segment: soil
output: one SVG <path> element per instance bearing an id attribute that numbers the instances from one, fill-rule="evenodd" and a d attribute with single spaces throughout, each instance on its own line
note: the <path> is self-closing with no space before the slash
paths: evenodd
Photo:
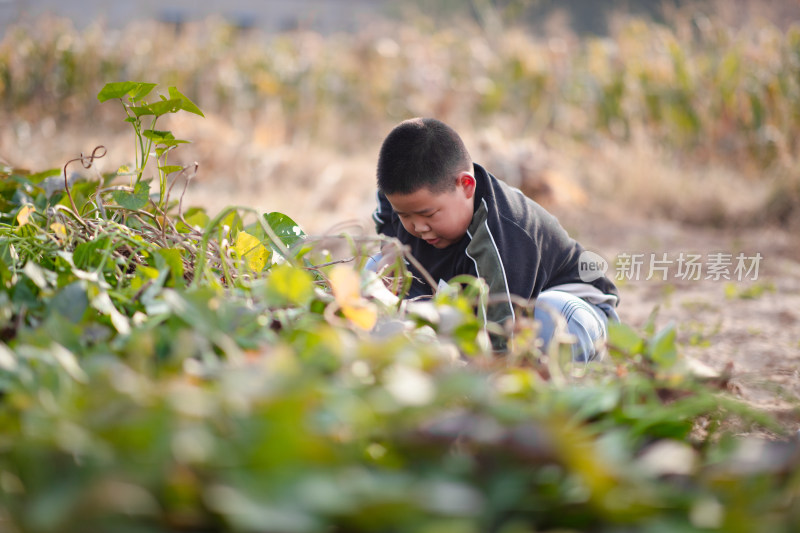
<path id="1" fill-rule="evenodd" d="M 658 330 L 672 322 L 676 325 L 680 350 L 686 358 L 704 363 L 721 374 L 730 373 L 729 390 L 752 406 L 774 413 L 790 432 L 797 432 L 800 426 L 800 236 L 783 229 L 772 227 L 718 229 L 685 225 L 667 220 L 633 219 L 599 213 L 554 211 L 563 224 L 585 247 L 599 253 L 612 263 L 608 272 L 620 287 L 621 301 L 618 311 L 623 321 L 637 328 L 643 327 L 654 312 Z M 698 280 L 679 279 L 677 259 L 681 253 L 702 255 L 704 267 L 709 265 L 709 254 L 732 254 L 733 264 L 727 269 L 729 279 L 710 277 L 706 268 Z M 614 258 L 623 255 L 644 254 L 641 275 L 637 278 L 629 270 L 614 268 Z M 736 257 L 741 253 L 748 259 L 761 254 L 757 277 L 753 270 L 746 276 L 735 273 Z M 665 252 L 672 264 L 665 264 L 667 279 L 663 279 L 660 271 L 647 281 L 651 253 L 659 261 Z"/>

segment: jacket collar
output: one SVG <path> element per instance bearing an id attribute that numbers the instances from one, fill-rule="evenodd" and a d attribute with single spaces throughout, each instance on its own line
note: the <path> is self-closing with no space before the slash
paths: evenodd
<path id="1" fill-rule="evenodd" d="M 483 202 L 481 201 L 489 194 L 490 186 L 489 182 L 491 175 L 480 165 L 476 163 L 473 163 L 474 174 L 476 181 L 476 187 L 474 207 L 474 212 L 477 212 Z"/>

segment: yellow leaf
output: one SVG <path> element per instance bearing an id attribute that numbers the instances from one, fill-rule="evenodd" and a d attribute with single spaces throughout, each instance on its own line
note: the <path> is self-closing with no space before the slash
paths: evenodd
<path id="1" fill-rule="evenodd" d="M 361 298 L 360 293 L 360 275 L 353 269 L 344 265 L 337 265 L 331 271 L 329 276 L 332 292 L 337 303 L 342 307 L 355 303 L 360 302 Z"/>
<path id="2" fill-rule="evenodd" d="M 374 306 L 368 302 L 363 302 L 359 305 L 343 305 L 341 309 L 345 317 L 358 327 L 365 330 L 371 330 L 374 326 L 377 320 L 377 313 Z"/>
<path id="3" fill-rule="evenodd" d="M 35 212 L 35 207 L 27 205 L 21 208 L 17 215 L 17 220 L 20 227 L 25 225 L 28 223 L 31 213 Z"/>
<path id="4" fill-rule="evenodd" d="M 57 238 L 61 241 L 66 240 L 67 236 L 67 233 L 65 225 L 61 223 L 55 222 L 50 225 L 50 229 L 54 232 Z"/>
<path id="5" fill-rule="evenodd" d="M 377 321 L 377 312 L 374 306 L 361 297 L 360 290 L 361 277 L 358 272 L 344 265 L 338 265 L 331 270 L 329 277 L 332 291 L 336 302 L 342 310 L 342 314 L 351 322 L 358 327 L 367 330 L 372 329 Z"/>
<path id="6" fill-rule="evenodd" d="M 272 252 L 266 248 L 257 238 L 246 232 L 242 231 L 238 233 L 233 249 L 239 257 L 245 260 L 247 267 L 255 272 L 259 272 L 264 269 Z"/>
<path id="7" fill-rule="evenodd" d="M 157 269 L 139 264 L 136 268 L 136 272 L 139 273 L 141 278 L 154 280 L 157 279 L 160 273 Z"/>
<path id="8" fill-rule="evenodd" d="M 314 282 L 312 277 L 307 271 L 284 264 L 271 268 L 266 287 L 266 294 L 270 302 L 279 305 L 305 305 L 314 297 Z"/>

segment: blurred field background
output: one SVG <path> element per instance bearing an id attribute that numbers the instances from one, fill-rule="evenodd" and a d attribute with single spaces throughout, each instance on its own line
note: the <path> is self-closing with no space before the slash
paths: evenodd
<path id="1" fill-rule="evenodd" d="M 551 209 L 583 244 L 612 258 L 620 252 L 743 251 L 765 254 L 760 280 L 749 287 L 720 283 L 631 282 L 623 285 L 623 316 L 638 324 L 655 308 L 682 323 L 681 336 L 687 350 L 720 367 L 734 360 L 752 375 L 796 383 L 795 363 L 800 354 L 800 273 L 797 233 L 800 229 L 800 4 L 794 1 L 617 2 L 431 1 L 389 3 L 362 19 L 355 12 L 347 29 L 318 28 L 300 23 L 279 32 L 218 16 L 179 21 L 135 20 L 121 26 L 89 17 L 79 21 L 50 16 L 29 17 L 5 28 L 0 47 L 0 155 L 6 164 L 38 170 L 59 166 L 102 143 L 109 151 L 97 168 L 108 173 L 133 160 L 133 141 L 120 106 L 97 103 L 95 95 L 107 81 L 133 80 L 177 86 L 205 112 L 206 118 L 177 115 L 158 125 L 194 142 L 176 150 L 173 162 L 201 164 L 186 201 L 215 210 L 234 204 L 287 213 L 313 235 L 344 227 L 371 234 L 375 162 L 381 140 L 398 121 L 415 116 L 436 116 L 461 131 L 474 158 Z"/>
<path id="2" fill-rule="evenodd" d="M 606 34 L 578 32 L 568 10 L 545 9 L 547 2 L 439 2 L 406 2 L 348 32 L 297 29 L 277 32 L 239 26 L 219 16 L 177 25 L 144 19 L 116 28 L 101 20 L 72 21 L 43 15 L 6 28 L 0 47 L 0 156 L 12 165 L 38 169 L 56 167 L 101 143 L 110 151 L 99 168 L 109 171 L 132 159 L 133 148 L 118 106 L 98 104 L 94 95 L 107 81 L 138 80 L 177 86 L 204 110 L 207 118 L 184 117 L 159 125 L 195 143 L 176 152 L 177 161 L 199 161 L 201 170 L 189 193 L 191 200 L 214 208 L 237 202 L 290 213 L 310 231 L 321 231 L 348 217 L 364 221 L 371 207 L 374 165 L 380 141 L 396 122 L 412 116 L 436 116 L 462 131 L 475 158 L 553 208 L 575 206 L 721 227 L 769 223 L 797 227 L 800 183 L 797 159 L 800 119 L 800 28 L 797 2 L 708 2 L 680 6 L 642 2 L 651 9 L 609 9 L 592 15 L 583 25 Z"/>

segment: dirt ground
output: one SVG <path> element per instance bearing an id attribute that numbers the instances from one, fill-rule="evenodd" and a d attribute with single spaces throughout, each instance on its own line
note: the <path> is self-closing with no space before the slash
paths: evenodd
<path id="1" fill-rule="evenodd" d="M 634 327 L 642 327 L 654 311 L 659 329 L 674 321 L 681 350 L 686 357 L 698 360 L 720 373 L 731 372 L 729 389 L 752 405 L 772 412 L 793 431 L 800 429 L 800 287 L 800 236 L 772 227 L 745 229 L 715 229 L 684 225 L 667 220 L 629 219 L 619 215 L 579 213 L 555 210 L 563 225 L 588 248 L 595 250 L 611 262 L 615 258 L 644 254 L 641 275 L 637 278 L 630 269 L 610 267 L 609 273 L 617 282 L 621 292 L 620 318 Z M 681 253 L 702 255 L 705 268 L 699 280 L 680 280 L 677 261 Z M 727 269 L 729 279 L 709 277 L 709 254 L 731 254 L 732 264 Z M 735 271 L 736 257 L 741 253 L 748 259 L 760 254 L 758 274 Z M 660 263 L 666 269 L 667 279 L 662 281 L 663 271 L 656 270 L 651 280 L 647 280 L 651 253 L 660 261 L 665 253 L 672 264 Z M 754 261 L 745 261 L 748 268 Z"/>

